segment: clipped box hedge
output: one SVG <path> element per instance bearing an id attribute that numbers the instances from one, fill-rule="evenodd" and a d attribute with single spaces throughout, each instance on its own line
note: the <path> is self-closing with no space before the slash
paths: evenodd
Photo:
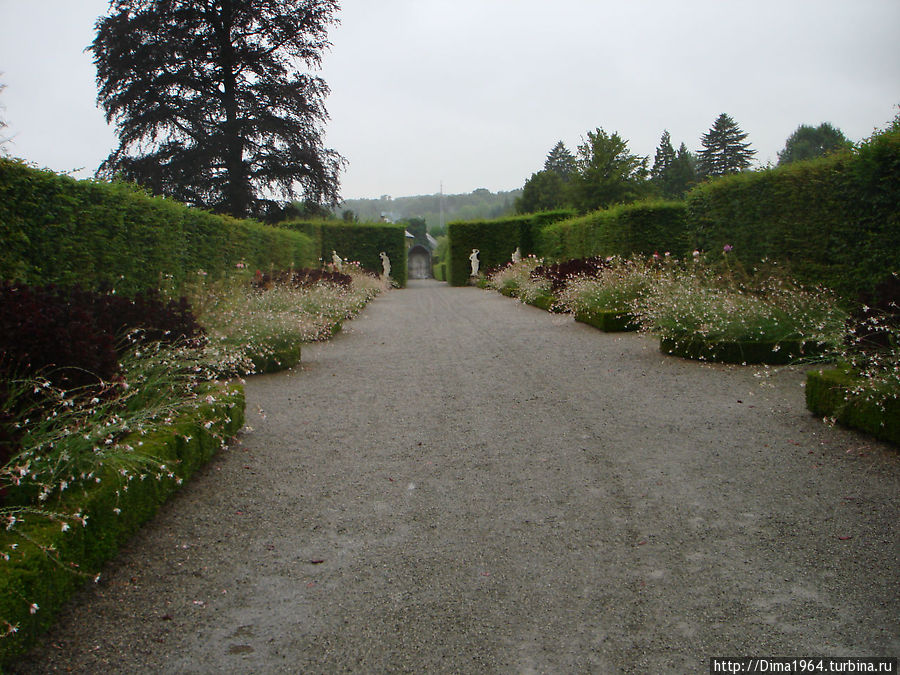
<path id="1" fill-rule="evenodd" d="M 111 288 L 128 295 L 159 286 L 162 277 L 167 275 L 178 288 L 198 269 L 217 277 L 234 270 L 240 262 L 251 270 L 314 266 L 319 253 L 309 235 L 268 226 L 256 222 L 215 215 L 160 197 L 150 197 L 132 184 L 82 180 L 30 167 L 20 161 L 0 157 L 0 237 L 5 245 L 0 250 L 0 278 L 32 284 L 80 285 L 90 289 Z"/>
<path id="2" fill-rule="evenodd" d="M 849 397 L 848 392 L 860 382 L 858 377 L 844 369 L 837 368 L 826 370 L 814 370 L 807 373 L 805 392 L 807 408 L 814 414 L 819 416 L 833 418 L 842 425 L 863 431 L 877 438 L 900 445 L 900 398 L 887 398 L 880 403 L 857 397 Z"/>
<path id="3" fill-rule="evenodd" d="M 639 325 L 631 314 L 611 310 L 605 311 L 579 312 L 575 314 L 575 320 L 592 326 L 604 332 L 627 332 L 639 330 Z"/>
<path id="4" fill-rule="evenodd" d="M 689 359 L 734 364 L 766 364 L 779 365 L 792 363 L 802 358 L 821 353 L 821 348 L 817 343 L 794 340 L 784 340 L 776 342 L 764 341 L 713 341 L 690 337 L 682 338 L 660 337 L 660 351 L 666 354 Z"/>
<path id="5" fill-rule="evenodd" d="M 105 562 L 116 555 L 121 545 L 155 514 L 159 507 L 179 486 L 173 478 L 130 480 L 124 490 L 117 474 L 109 470 L 100 474 L 101 481 L 84 488 L 74 488 L 66 495 L 65 508 L 78 510 L 88 517 L 84 527 L 75 525 L 65 533 L 58 523 L 32 518 L 16 527 L 26 538 L 5 530 L 0 531 L 0 551 L 11 552 L 9 561 L 0 561 L 0 620 L 19 626 L 17 631 L 0 640 L 0 665 L 5 664 L 34 645 L 39 635 L 49 628 L 61 607 L 86 581 L 84 575 L 94 576 Z M 236 383 L 205 391 L 214 401 L 202 404 L 167 427 L 150 434 L 126 440 L 142 452 L 164 462 L 181 480 L 186 480 L 208 461 L 219 448 L 224 438 L 232 437 L 244 426 L 244 389 Z M 59 561 L 53 560 L 34 544 L 57 547 Z M 73 562 L 83 574 L 76 574 L 66 566 Z M 30 613 L 31 602 L 39 606 L 38 612 Z"/>

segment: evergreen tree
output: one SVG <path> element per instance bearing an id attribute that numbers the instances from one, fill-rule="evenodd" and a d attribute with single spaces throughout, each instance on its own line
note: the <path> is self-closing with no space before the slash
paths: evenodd
<path id="1" fill-rule="evenodd" d="M 670 133 L 665 129 L 655 155 L 653 166 L 651 170 L 651 178 L 658 183 L 664 182 L 664 178 L 675 159 L 676 155 L 671 143 Z"/>
<path id="2" fill-rule="evenodd" d="M 826 122 L 814 127 L 807 125 L 800 125 L 787 140 L 784 149 L 778 153 L 778 164 L 782 165 L 797 161 L 817 158 L 836 151 L 852 147 L 852 144 L 839 129 Z"/>
<path id="3" fill-rule="evenodd" d="M 533 174 L 526 182 L 521 196 L 515 200 L 515 212 L 520 213 L 533 213 L 564 208 L 569 205 L 568 183 L 577 170 L 577 163 L 575 158 L 562 141 L 558 141 L 548 154 L 542 170 Z"/>
<path id="4" fill-rule="evenodd" d="M 544 168 L 545 171 L 552 171 L 565 180 L 569 179 L 576 169 L 576 159 L 561 140 L 551 149 L 545 161 Z"/>
<path id="5" fill-rule="evenodd" d="M 748 168 L 756 151 L 750 149 L 750 144 L 743 142 L 747 136 L 729 115 L 722 113 L 716 120 L 712 128 L 702 136 L 703 149 L 699 151 L 698 162 L 698 169 L 701 176 L 711 177 L 737 173 Z"/>
<path id="6" fill-rule="evenodd" d="M 661 196 L 668 199 L 682 199 L 690 186 L 696 182 L 696 159 L 682 142 L 677 153 L 672 147 L 669 132 L 665 131 L 658 146 L 651 174 L 651 181 L 655 186 Z"/>
<path id="7" fill-rule="evenodd" d="M 677 199 L 682 199 L 690 188 L 696 183 L 698 178 L 697 169 L 697 160 L 695 155 L 689 151 L 685 144 L 682 142 L 667 173 L 665 195 L 670 198 Z"/>
<path id="8" fill-rule="evenodd" d="M 110 14 L 97 22 L 97 35 L 90 48 L 97 68 L 98 100 L 110 122 L 114 120 L 120 144 L 101 165 L 97 175 L 137 181 L 154 193 L 171 196 L 186 203 L 241 217 L 271 212 L 277 203 L 261 195 L 291 199 L 299 191 L 308 203 L 337 204 L 340 171 L 345 162 L 335 151 L 323 148 L 322 127 L 328 116 L 323 104 L 329 88 L 322 79 L 297 69 L 318 67 L 327 46 L 327 28 L 337 22 L 338 0 L 219 0 L 210 3 L 193 0 L 111 0 Z"/>

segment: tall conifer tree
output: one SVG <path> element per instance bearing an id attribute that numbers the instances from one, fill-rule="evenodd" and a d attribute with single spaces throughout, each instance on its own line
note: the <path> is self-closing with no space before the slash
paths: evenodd
<path id="1" fill-rule="evenodd" d="M 747 136 L 729 115 L 722 113 L 716 120 L 712 128 L 702 136 L 702 143 L 703 147 L 698 154 L 698 170 L 701 176 L 718 176 L 740 172 L 748 168 L 756 151 L 750 149 L 750 144 L 744 142 Z"/>
<path id="2" fill-rule="evenodd" d="M 334 204 L 339 200 L 339 172 L 346 161 L 334 151 L 323 147 L 323 126 L 328 116 L 323 102 L 329 90 L 323 79 L 298 69 L 319 67 L 324 49 L 328 49 L 327 28 L 337 22 L 337 0 L 112 0 L 109 15 L 97 21 L 97 35 L 90 48 L 97 68 L 98 100 L 110 122 L 115 121 L 119 144 L 97 171 L 101 177 L 119 177 L 136 181 L 153 192 L 174 197 L 186 203 L 237 216 L 260 215 L 277 205 L 273 198 L 291 198 L 299 193 L 313 203 Z"/>
<path id="3" fill-rule="evenodd" d="M 658 147 L 657 148 L 651 172 L 651 178 L 659 182 L 661 181 L 674 161 L 676 156 L 674 148 L 672 147 L 670 133 L 666 130 L 664 130 Z"/>
<path id="4" fill-rule="evenodd" d="M 550 150 L 544 165 L 544 170 L 553 171 L 562 178 L 566 180 L 576 171 L 576 159 L 561 140 Z"/>

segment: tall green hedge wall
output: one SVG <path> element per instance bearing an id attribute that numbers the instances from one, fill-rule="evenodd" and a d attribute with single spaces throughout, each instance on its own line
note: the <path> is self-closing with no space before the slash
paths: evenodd
<path id="1" fill-rule="evenodd" d="M 695 248 L 712 253 L 722 251 L 725 245 L 733 246 L 732 254 L 750 267 L 767 258 L 784 264 L 792 275 L 805 283 L 825 285 L 850 300 L 869 293 L 892 273 L 900 272 L 900 130 L 878 133 L 852 151 L 777 168 L 734 175 L 705 182 L 689 192 L 685 202 L 645 202 L 619 206 L 578 217 L 554 217 L 522 216 L 491 221 L 452 223 L 448 226 L 451 255 L 450 283 L 465 285 L 470 272 L 468 256 L 473 248 L 480 249 L 481 270 L 506 263 L 518 244 L 524 254 L 532 253 L 551 260 L 670 251 L 674 256 L 683 256 Z"/>
<path id="2" fill-rule="evenodd" d="M 900 131 L 876 135 L 852 151 L 817 160 L 795 163 L 769 170 L 735 175 L 700 185 L 687 195 L 688 219 L 699 246 L 708 251 L 717 251 L 727 244 L 735 247 L 731 253 L 750 265 L 766 257 L 786 263 L 793 275 L 809 283 L 820 283 L 849 298 L 868 292 L 891 273 L 900 271 Z"/>
<path id="3" fill-rule="evenodd" d="M 693 242 L 687 228 L 684 202 L 643 202 L 592 212 L 582 216 L 553 223 L 543 228 L 537 236 L 537 252 L 542 257 L 553 260 L 563 260 L 596 256 L 602 256 L 662 253 L 666 251 L 679 256 L 691 250 Z"/>
<path id="4" fill-rule="evenodd" d="M 158 286 L 162 275 L 170 275 L 177 286 L 201 269 L 211 275 L 221 275 L 242 263 L 253 269 L 283 268 L 316 265 L 317 252 L 309 236 L 243 220 L 210 214 L 163 198 L 150 197 L 129 185 L 76 179 L 27 166 L 18 160 L 0 159 L 0 279 L 22 281 L 33 284 L 81 285 L 90 288 L 108 286 L 127 294 Z"/>
<path id="5" fill-rule="evenodd" d="M 484 270 L 509 262 L 514 251 L 519 248 L 523 256 L 535 254 L 540 228 L 561 219 L 571 217 L 572 211 L 555 211 L 543 213 L 522 215 L 494 220 L 455 222 L 448 223 L 448 234 L 450 242 L 450 258 L 449 281 L 454 286 L 467 285 L 471 269 L 469 257 L 474 248 L 479 249 L 480 270 Z"/>
<path id="6" fill-rule="evenodd" d="M 402 287 L 406 286 L 407 278 L 407 255 L 405 229 L 402 225 L 383 223 L 339 223 L 325 222 L 322 228 L 322 257 L 326 262 L 330 260 L 332 251 L 336 251 L 343 259 L 359 262 L 363 268 L 380 274 L 382 270 L 382 262 L 379 254 L 383 251 L 387 254 L 391 263 L 391 278 Z"/>
<path id="7" fill-rule="evenodd" d="M 407 262 L 405 230 L 403 225 L 387 223 L 351 223 L 318 220 L 320 221 L 288 221 L 278 224 L 278 227 L 299 231 L 311 237 L 316 243 L 317 256 L 325 263 L 331 263 L 333 250 L 343 259 L 360 263 L 363 268 L 380 275 L 382 271 L 382 262 L 379 254 L 383 251 L 389 256 L 391 266 L 391 278 L 402 287 L 407 285 Z"/>

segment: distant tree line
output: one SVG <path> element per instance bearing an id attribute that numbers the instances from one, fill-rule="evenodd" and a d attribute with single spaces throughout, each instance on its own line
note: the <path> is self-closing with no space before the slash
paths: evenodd
<path id="1" fill-rule="evenodd" d="M 421 195 L 393 198 L 389 195 L 384 195 L 376 199 L 353 199 L 342 202 L 335 210 L 335 214 L 343 218 L 357 219 L 363 221 L 377 221 L 383 218 L 395 222 L 407 222 L 411 219 L 421 219 L 426 223 L 427 231 L 436 237 L 444 233 L 446 229 L 446 223 L 452 221 L 494 219 L 510 214 L 514 211 L 516 200 L 521 194 L 521 190 L 494 193 L 484 188 L 479 188 L 470 193 Z"/>
<path id="2" fill-rule="evenodd" d="M 541 170 L 533 174 L 526 182 L 515 206 L 517 212 L 525 214 L 571 207 L 582 213 L 647 198 L 681 199 L 692 186 L 705 180 L 748 170 L 756 153 L 747 140 L 747 135 L 728 114 L 722 112 L 701 139 L 701 149 L 694 153 L 682 142 L 676 152 L 669 131 L 664 130 L 651 165 L 648 158 L 630 153 L 627 142 L 617 133 L 609 133 L 601 128 L 588 132 L 574 154 L 560 140 L 550 151 Z M 784 150 L 778 154 L 780 164 L 817 157 L 852 146 L 839 129 L 825 122 L 817 128 L 802 124 L 787 140 Z"/>

